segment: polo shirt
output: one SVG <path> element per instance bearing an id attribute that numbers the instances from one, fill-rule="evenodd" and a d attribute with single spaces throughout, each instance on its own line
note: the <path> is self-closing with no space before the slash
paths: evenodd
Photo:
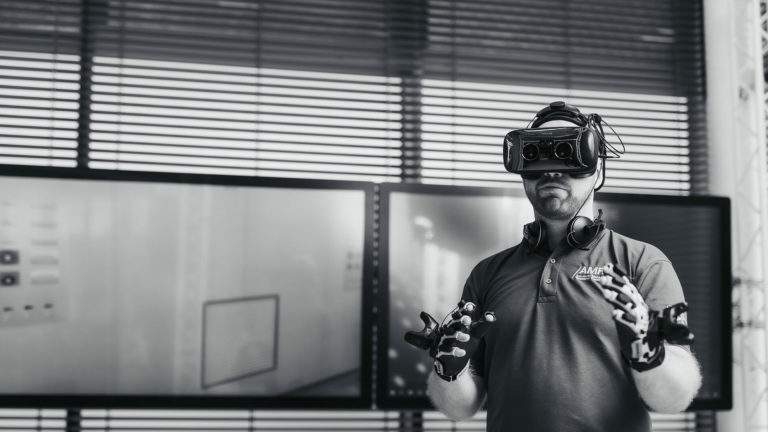
<path id="1" fill-rule="evenodd" d="M 534 250 L 525 242 L 484 259 L 474 267 L 464 287 L 462 298 L 477 304 L 480 311 L 493 311 L 498 319 L 490 328 L 472 361 L 472 367 L 484 380 L 487 391 L 487 431 L 568 432 L 650 432 L 651 424 L 649 414 L 635 387 L 630 369 L 621 354 L 617 329 L 611 315 L 613 308 L 604 298 L 595 280 L 601 273 L 600 267 L 611 263 L 628 275 L 650 307 L 657 310 L 685 300 L 680 282 L 669 260 L 658 248 L 605 229 L 585 249 L 571 248 L 564 243 L 553 251 L 546 249 Z"/>

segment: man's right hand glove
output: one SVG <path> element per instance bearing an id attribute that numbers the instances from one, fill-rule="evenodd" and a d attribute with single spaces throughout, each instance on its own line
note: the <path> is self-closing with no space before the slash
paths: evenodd
<path id="1" fill-rule="evenodd" d="M 665 357 L 665 348 L 664 341 L 684 345 L 692 344 L 694 337 L 687 326 L 685 314 L 688 308 L 686 303 L 680 303 L 667 307 L 660 311 L 651 310 L 635 286 L 624 273 L 609 263 L 602 268 L 603 274 L 598 280 L 604 297 L 614 308 L 612 315 L 618 330 L 622 354 L 632 368 L 640 372 L 652 369 L 662 364 Z"/>
<path id="2" fill-rule="evenodd" d="M 454 381 L 468 368 L 469 360 L 477 350 L 481 339 L 495 320 L 494 312 L 486 312 L 478 317 L 476 304 L 462 300 L 451 314 L 449 322 L 441 326 L 437 322 L 432 316 L 425 312 L 421 312 L 420 317 L 425 326 L 420 332 L 410 331 L 405 334 L 405 340 L 412 345 L 428 351 L 430 356 L 434 359 L 435 370 L 438 376 L 447 381 Z"/>

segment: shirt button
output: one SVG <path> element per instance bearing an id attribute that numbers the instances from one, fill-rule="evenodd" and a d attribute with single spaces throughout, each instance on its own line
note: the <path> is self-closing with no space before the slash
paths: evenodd
<path id="1" fill-rule="evenodd" d="M 548 278 L 548 279 L 545 280 L 545 283 L 549 284 L 553 281 L 552 280 Z"/>
<path id="2" fill-rule="evenodd" d="M 552 258 L 548 261 L 553 264 L 557 261 L 553 258 Z"/>

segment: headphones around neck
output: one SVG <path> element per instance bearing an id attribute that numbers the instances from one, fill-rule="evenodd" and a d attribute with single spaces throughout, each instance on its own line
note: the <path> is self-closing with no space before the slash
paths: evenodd
<path id="1" fill-rule="evenodd" d="M 602 210 L 598 208 L 598 216 L 594 221 L 586 216 L 578 215 L 571 219 L 567 228 L 566 242 L 572 248 L 580 248 L 585 249 L 593 242 L 605 227 L 605 223 L 602 219 Z M 524 240 L 528 246 L 535 250 L 543 246 L 547 241 L 543 222 L 536 220 L 524 226 L 523 234 Z"/>

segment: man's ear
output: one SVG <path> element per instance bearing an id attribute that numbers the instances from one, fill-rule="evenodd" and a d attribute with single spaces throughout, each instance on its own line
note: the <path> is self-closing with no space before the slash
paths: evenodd
<path id="1" fill-rule="evenodd" d="M 598 164 L 596 170 L 597 175 L 595 185 L 594 183 L 593 190 L 595 190 L 600 187 L 603 183 L 604 179 L 603 178 L 604 176 L 603 165 L 606 161 L 602 158 L 598 159 Z"/>

